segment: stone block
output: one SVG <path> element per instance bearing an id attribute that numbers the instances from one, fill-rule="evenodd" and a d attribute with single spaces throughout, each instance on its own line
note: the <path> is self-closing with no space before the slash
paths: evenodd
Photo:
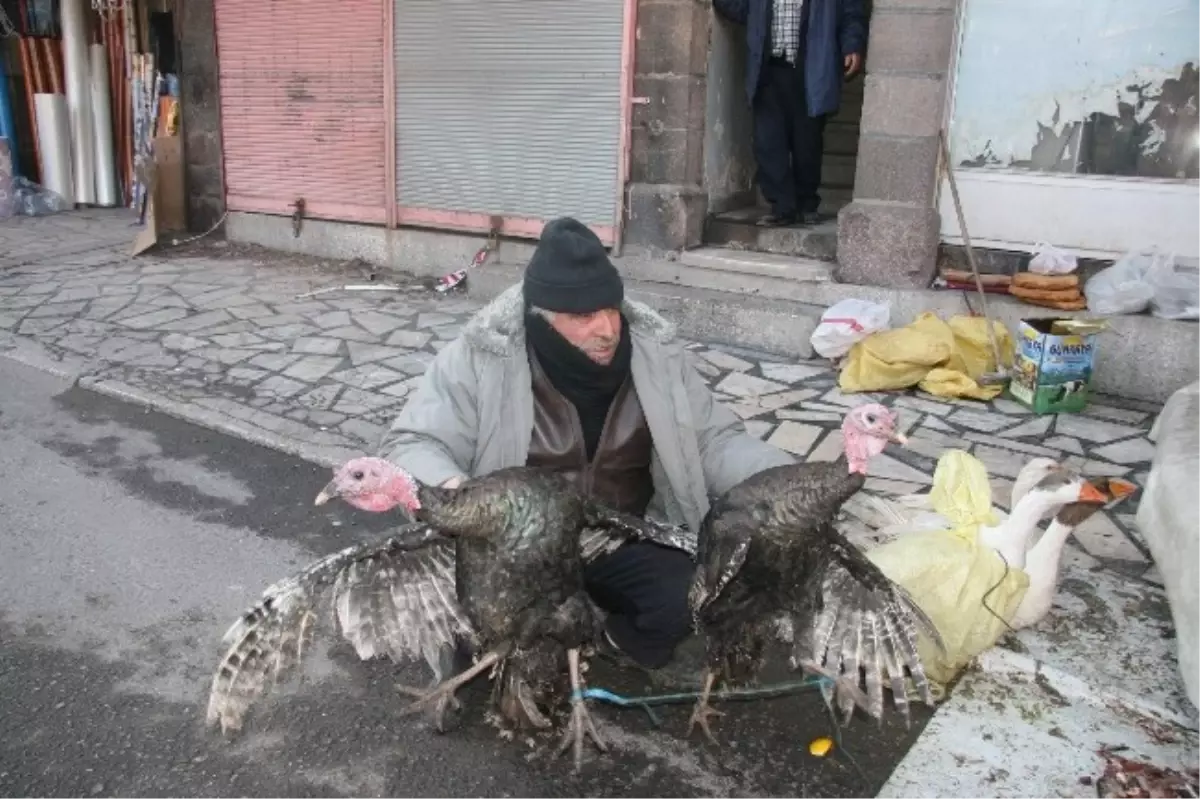
<path id="1" fill-rule="evenodd" d="M 707 193 L 698 186 L 688 186 L 632 183 L 627 190 L 624 242 L 629 247 L 653 251 L 676 250 L 701 244 L 704 224 L 707 213 Z"/>
<path id="2" fill-rule="evenodd" d="M 855 173 L 854 196 L 859 199 L 880 200 L 921 204 L 932 204 L 935 191 L 938 165 L 938 145 L 936 137 L 900 138 L 866 135 L 860 141 Z"/>
<path id="3" fill-rule="evenodd" d="M 635 57 L 637 74 L 705 75 L 707 66 L 711 15 L 708 5 L 690 0 L 641 0 L 638 6 Z"/>
<path id="4" fill-rule="evenodd" d="M 838 265 L 837 279 L 842 283 L 893 288 L 926 288 L 934 277 L 938 247 L 939 219 L 934 207 L 910 206 L 856 200 L 839 212 Z"/>
<path id="5" fill-rule="evenodd" d="M 943 73 L 947 70 L 955 38 L 955 17 L 951 12 L 929 13 L 912 13 L 906 10 L 877 10 L 871 19 L 867 66 L 868 73 L 874 74 L 890 71 Z"/>
<path id="6" fill-rule="evenodd" d="M 706 79 L 692 76 L 678 75 L 657 75 L 653 76 L 637 75 L 634 80 L 634 96 L 647 98 L 647 102 L 634 104 L 632 114 L 632 125 L 652 128 L 703 130 L 705 125 L 706 99 Z"/>
<path id="7" fill-rule="evenodd" d="M 860 126 L 863 134 L 875 134 L 917 137 L 937 135 L 940 128 L 945 101 L 946 82 L 942 78 L 888 74 L 871 74 L 866 77 L 863 114 Z"/>
<path id="8" fill-rule="evenodd" d="M 631 143 L 631 182 L 640 183 L 675 184 L 699 184 L 703 178 L 704 131 L 688 130 L 664 130 L 656 134 L 645 128 L 633 128 Z"/>

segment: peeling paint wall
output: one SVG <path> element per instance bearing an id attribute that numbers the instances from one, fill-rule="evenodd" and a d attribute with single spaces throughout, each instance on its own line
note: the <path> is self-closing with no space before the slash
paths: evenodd
<path id="1" fill-rule="evenodd" d="M 756 190 L 754 182 L 755 166 L 752 149 L 752 117 L 744 86 L 746 57 L 745 28 L 729 22 L 714 13 L 711 29 L 706 96 L 706 111 L 704 141 L 704 179 L 709 198 L 709 213 L 716 213 L 754 203 Z"/>
<path id="2" fill-rule="evenodd" d="M 1193 179 L 1198 178 L 1198 66 L 1200 62 L 1200 0 L 966 0 L 950 133 L 953 161 L 964 167 L 1014 167 L 1046 172 Z"/>

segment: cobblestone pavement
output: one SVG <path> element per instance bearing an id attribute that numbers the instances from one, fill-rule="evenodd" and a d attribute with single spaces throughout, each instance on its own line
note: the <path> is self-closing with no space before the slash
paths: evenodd
<path id="1" fill-rule="evenodd" d="M 94 381 L 116 380 L 282 435 L 352 450 L 372 450 L 435 354 L 451 340 L 479 305 L 458 292 L 442 296 L 414 280 L 397 292 L 318 291 L 364 281 L 363 270 L 217 243 L 169 254 L 128 258 L 120 247 L 63 255 L 0 271 L 0 329 L 36 340 L 55 356 L 81 358 Z M 1109 399 L 1094 402 L 1084 414 L 1038 418 L 1012 402 L 947 401 L 917 392 L 844 396 L 836 387 L 836 375 L 822 362 L 785 362 L 756 354 L 692 343 L 694 362 L 718 397 L 744 419 L 749 432 L 799 456 L 817 460 L 835 458 L 841 441 L 837 428 L 845 408 L 872 399 L 896 407 L 913 441 L 908 450 L 893 448 L 874 463 L 868 490 L 889 494 L 910 493 L 930 484 L 936 457 L 949 446 L 969 449 L 989 467 L 999 504 L 1006 507 L 1012 479 L 1029 457 L 1058 457 L 1092 475 L 1124 476 L 1143 484 L 1154 449 L 1146 437 L 1155 407 Z M 1090 554 L 1140 576 L 1149 562 L 1132 522 L 1136 499 L 1111 518 L 1098 514 L 1077 536 Z"/>
<path id="2" fill-rule="evenodd" d="M 374 448 L 428 364 L 479 306 L 461 293 L 437 294 L 414 279 L 394 292 L 348 292 L 337 287 L 364 282 L 364 269 L 216 242 L 204 242 L 137 258 L 127 256 L 129 235 L 100 213 L 77 220 L 72 240 L 63 221 L 32 220 L 24 227 L 0 227 L 0 298 L 0 350 L 33 341 L 54 359 L 72 363 L 94 386 L 122 385 L 121 392 L 179 409 L 200 423 L 233 423 L 238 429 L 319 448 L 332 460 Z M 992 477 L 995 503 L 1006 508 L 1014 475 L 1034 455 L 1058 458 L 1090 475 L 1123 476 L 1144 487 L 1154 449 L 1147 437 L 1156 406 L 1100 397 L 1083 414 L 1037 417 L 1013 402 L 948 401 L 918 392 L 844 396 L 836 387 L 836 375 L 822 361 L 790 362 L 753 353 L 692 342 L 694 362 L 718 397 L 741 417 L 751 433 L 808 460 L 833 459 L 840 445 L 838 426 L 845 408 L 871 399 L 897 409 L 912 445 L 894 448 L 874 462 L 865 491 L 890 496 L 928 489 L 938 454 L 951 446 L 969 450 L 985 463 Z M 1095 514 L 1068 543 L 1055 611 L 1039 626 L 1009 637 L 1007 647 L 1056 666 L 1089 684 L 1125 684 L 1138 701 L 1177 719 L 1191 716 L 1174 671 L 1170 619 L 1160 581 L 1134 522 L 1137 494 L 1111 512 Z M 79 229 L 93 232 L 94 248 L 80 242 Z M 28 240 L 32 234 L 45 240 L 44 256 Z"/>

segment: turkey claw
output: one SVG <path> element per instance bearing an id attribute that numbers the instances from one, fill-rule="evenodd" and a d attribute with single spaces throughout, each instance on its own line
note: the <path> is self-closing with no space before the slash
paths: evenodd
<path id="1" fill-rule="evenodd" d="M 689 721 L 687 735 L 690 736 L 697 725 L 698 725 L 709 743 L 715 746 L 719 745 L 714 736 L 709 725 L 709 718 L 725 716 L 724 712 L 711 707 L 706 701 L 700 701 L 695 707 Z"/>
<path id="2" fill-rule="evenodd" d="M 462 703 L 453 692 L 448 692 L 430 700 L 432 704 L 430 714 L 433 727 L 436 732 L 443 733 L 448 730 L 448 718 L 451 713 L 455 713 L 461 710 Z M 415 705 L 424 704 L 421 700 L 425 699 L 426 691 L 401 684 L 397 684 L 394 689 L 418 700 Z"/>
<path id="3" fill-rule="evenodd" d="M 607 745 L 600 736 L 586 707 L 585 700 L 581 697 L 572 699 L 571 717 L 561 743 L 555 756 L 561 756 L 568 748 L 573 746 L 574 767 L 577 774 L 582 768 L 584 737 L 590 737 L 598 749 L 603 753 L 608 753 Z"/>

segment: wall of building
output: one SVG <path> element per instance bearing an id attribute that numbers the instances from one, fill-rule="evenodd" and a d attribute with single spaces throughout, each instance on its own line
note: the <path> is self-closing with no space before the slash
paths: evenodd
<path id="1" fill-rule="evenodd" d="M 711 24 L 711 42 L 707 69 L 704 151 L 704 181 L 708 195 L 709 213 L 718 213 L 754 203 L 756 191 L 754 179 L 756 170 L 752 146 L 752 115 L 746 98 L 745 85 L 746 61 L 745 29 L 714 14 Z"/>
<path id="2" fill-rule="evenodd" d="M 631 140 L 630 182 L 626 191 L 625 244 L 630 247 L 654 250 L 670 250 L 700 244 L 709 200 L 704 187 L 704 154 L 708 59 L 711 6 L 696 0 L 639 0 L 637 11 L 634 94 Z"/>
<path id="3" fill-rule="evenodd" d="M 225 210 L 219 101 L 218 68 L 215 31 L 214 0 L 184 0 L 178 7 L 181 69 L 180 80 L 182 126 L 185 152 L 185 177 L 188 202 L 188 225 L 190 230 L 206 230 L 218 220 Z"/>
<path id="4" fill-rule="evenodd" d="M 837 279 L 847 283 L 902 288 L 927 288 L 935 272 L 940 220 L 935 208 L 939 144 L 959 0 L 875 0 L 871 15 L 860 140 L 856 163 L 853 201 L 839 212 Z"/>

